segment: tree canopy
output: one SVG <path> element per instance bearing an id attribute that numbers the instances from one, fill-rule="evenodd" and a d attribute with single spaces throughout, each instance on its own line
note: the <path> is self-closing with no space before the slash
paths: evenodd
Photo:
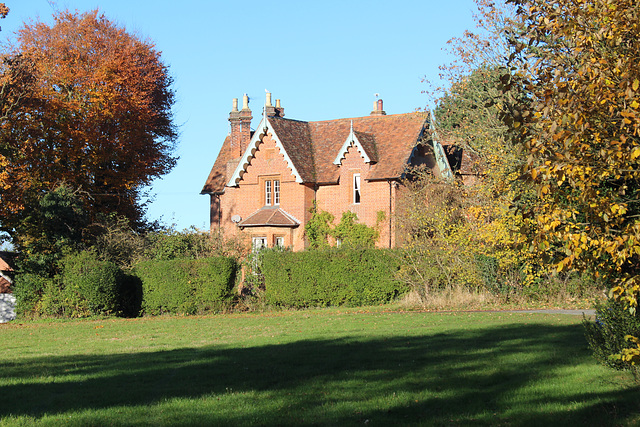
<path id="1" fill-rule="evenodd" d="M 86 13 L 64 11 L 56 14 L 52 25 L 41 22 L 27 23 L 18 31 L 15 47 L 3 55 L 0 70 L 0 212 L 2 230 L 8 232 L 19 247 L 24 236 L 16 235 L 15 231 L 31 210 L 36 209 L 43 195 L 63 185 L 72 189 L 80 198 L 90 220 L 95 221 L 101 214 L 116 213 L 127 218 L 136 226 L 144 225 L 144 204 L 141 191 L 155 179 L 167 173 L 175 166 L 176 158 L 172 156 L 177 136 L 172 113 L 174 94 L 168 69 L 152 43 L 128 32 L 95 11 Z"/>
<path id="2" fill-rule="evenodd" d="M 520 38 L 512 41 L 515 59 L 512 81 L 522 86 L 531 97 L 517 106 L 518 112 L 513 118 L 511 128 L 528 150 L 527 169 L 538 190 L 538 200 L 529 211 L 534 222 L 534 242 L 537 247 L 548 252 L 559 271 L 572 267 L 592 270 L 612 286 L 613 293 L 626 301 L 633 312 L 637 308 L 640 289 L 640 28 L 640 10 L 636 0 L 511 0 L 519 9 L 523 31 Z M 640 360 L 640 350 L 630 356 Z"/>

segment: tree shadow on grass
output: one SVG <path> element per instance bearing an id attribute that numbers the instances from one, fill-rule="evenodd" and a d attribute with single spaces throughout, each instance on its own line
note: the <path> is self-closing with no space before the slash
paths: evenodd
<path id="1" fill-rule="evenodd" d="M 202 399 L 191 405 L 175 405 L 160 421 L 165 424 L 225 425 L 349 425 L 366 423 L 370 425 L 558 425 L 562 424 L 615 425 L 639 418 L 638 389 L 611 384 L 591 384 L 595 377 L 584 378 L 583 388 L 576 384 L 581 371 L 571 371 L 578 365 L 594 363 L 585 344 L 581 325 L 562 326 L 513 324 L 500 327 L 384 339 L 345 338 L 334 340 L 305 340 L 279 345 L 244 348 L 213 346 L 144 353 L 96 356 L 44 357 L 3 366 L 1 393 L 0 417 L 15 416 L 39 417 L 84 412 L 82 424 L 114 423 L 120 425 L 145 423 L 144 419 L 102 419 L 91 412 L 118 407 L 148 408 L 175 399 Z M 242 404 L 237 411 L 224 406 Z"/>

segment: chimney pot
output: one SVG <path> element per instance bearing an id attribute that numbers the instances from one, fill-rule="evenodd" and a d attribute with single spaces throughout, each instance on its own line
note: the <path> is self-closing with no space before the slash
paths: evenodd
<path id="1" fill-rule="evenodd" d="M 243 110 L 248 110 L 249 108 L 248 106 L 249 102 L 249 98 L 247 94 L 244 94 L 243 99 Z"/>
<path id="2" fill-rule="evenodd" d="M 386 115 L 386 113 L 383 109 L 383 103 L 382 99 L 377 99 L 374 103 L 373 111 L 371 113 L 372 116 L 379 116 Z"/>
<path id="3" fill-rule="evenodd" d="M 238 98 L 233 98 L 233 104 L 232 111 L 237 112 L 238 110 Z"/>
<path id="4" fill-rule="evenodd" d="M 270 92 L 267 92 L 266 95 L 266 106 L 268 107 L 272 106 L 272 100 L 271 102 L 272 96 Z"/>
<path id="5" fill-rule="evenodd" d="M 276 108 L 279 108 L 277 109 L 281 108 L 280 99 L 276 99 Z"/>

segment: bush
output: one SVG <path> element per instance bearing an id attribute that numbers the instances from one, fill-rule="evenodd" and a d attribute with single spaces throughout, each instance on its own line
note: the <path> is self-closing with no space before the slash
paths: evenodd
<path id="1" fill-rule="evenodd" d="M 610 356 L 618 354 L 624 349 L 631 347 L 630 343 L 625 340 L 625 335 L 640 336 L 640 317 L 636 311 L 636 314 L 631 314 L 623 302 L 608 298 L 607 301 L 596 303 L 596 318 L 595 322 L 588 321 L 586 318 L 582 321 L 585 328 L 585 335 L 590 347 L 593 352 L 595 358 L 601 363 L 612 368 L 620 370 L 627 369 L 636 369 L 636 367 Z"/>
<path id="2" fill-rule="evenodd" d="M 135 268 L 135 275 L 141 279 L 143 296 L 142 308 L 145 313 L 152 314 L 172 313 L 177 314 L 193 314 L 197 312 L 222 309 L 232 298 L 232 291 L 238 266 L 233 258 L 221 257 L 213 257 L 194 260 L 186 259 L 179 259 L 159 261 L 147 261 L 139 263 Z"/>
<path id="3" fill-rule="evenodd" d="M 28 273 L 21 273 L 16 275 L 14 283 L 12 287 L 14 295 L 16 299 L 16 313 L 19 315 L 23 315 L 36 314 L 37 306 L 43 295 L 47 282 L 51 280 L 36 274 Z"/>
<path id="4" fill-rule="evenodd" d="M 371 249 L 330 249 L 299 252 L 286 252 L 268 251 L 263 254 L 262 271 L 265 281 L 265 299 L 270 304 L 288 307 L 341 306 L 357 306 L 378 304 L 390 302 L 406 291 L 407 287 L 393 279 L 399 268 L 399 261 L 390 251 Z"/>
<path id="5" fill-rule="evenodd" d="M 67 255 L 61 260 L 62 280 L 64 291 L 66 314 L 71 317 L 82 317 L 90 315 L 105 315 L 120 314 L 120 295 L 123 272 L 112 262 L 99 260 L 96 254 L 90 251 L 85 251 L 79 253 Z"/>

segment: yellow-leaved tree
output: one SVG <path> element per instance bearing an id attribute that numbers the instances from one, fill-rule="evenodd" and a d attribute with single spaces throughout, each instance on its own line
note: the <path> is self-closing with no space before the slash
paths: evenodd
<path id="1" fill-rule="evenodd" d="M 511 128 L 528 152 L 527 169 L 537 188 L 538 198 L 528 211 L 535 223 L 532 229 L 533 245 L 549 254 L 558 271 L 573 268 L 593 271 L 611 287 L 610 296 L 624 302 L 634 316 L 640 295 L 640 27 L 640 8 L 635 0 L 511 0 L 520 10 L 522 36 L 511 41 L 514 50 L 513 73 L 505 85 L 523 87 L 530 97 L 516 105 L 516 113 L 511 116 Z M 628 336 L 628 347 L 617 356 L 631 364 L 640 361 L 638 337 Z"/>

